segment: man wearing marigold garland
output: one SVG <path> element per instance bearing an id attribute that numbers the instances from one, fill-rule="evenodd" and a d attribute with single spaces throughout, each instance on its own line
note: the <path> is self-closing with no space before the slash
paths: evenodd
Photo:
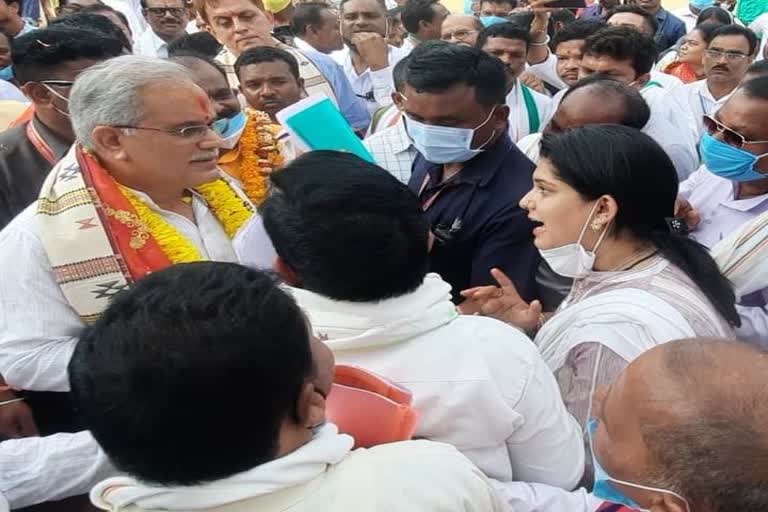
<path id="1" fill-rule="evenodd" d="M 217 116 L 214 127 L 223 140 L 218 163 L 221 169 L 239 181 L 249 199 L 257 206 L 265 199 L 268 191 L 267 178 L 272 171 L 282 165 L 286 156 L 292 152 L 285 147 L 285 141 L 277 141 L 281 127 L 273 122 L 266 113 L 251 109 L 243 111 L 234 91 L 228 84 L 225 71 L 218 63 L 203 56 L 191 53 L 180 53 L 169 59 L 188 69 L 193 80 L 208 95 Z"/>
<path id="2" fill-rule="evenodd" d="M 31 205 L 0 233 L 0 368 L 8 384 L 27 393 L 48 392 L 66 406 L 68 398 L 67 366 L 82 326 L 95 320 L 114 296 L 144 276 L 177 263 L 205 260 L 239 262 L 233 243 L 260 220 L 252 203 L 220 173 L 217 162 L 222 139 L 210 127 L 216 116 L 206 94 L 192 80 L 187 70 L 175 63 L 137 56 L 123 56 L 89 69 L 77 78 L 68 103 L 77 142 L 46 179 L 37 202 Z M 41 433 L 78 430 L 72 410 L 61 406 L 55 419 L 45 418 L 45 411 L 33 410 Z"/>

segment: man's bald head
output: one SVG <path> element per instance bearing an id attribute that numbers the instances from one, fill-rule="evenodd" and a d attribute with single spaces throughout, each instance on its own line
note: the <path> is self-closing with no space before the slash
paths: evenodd
<path id="1" fill-rule="evenodd" d="M 650 116 L 650 109 L 640 94 L 635 89 L 615 80 L 600 76 L 593 75 L 578 82 L 564 95 L 547 131 L 557 132 L 568 129 L 587 125 L 608 123 L 628 126 L 639 129 L 644 127 Z"/>
<path id="2" fill-rule="evenodd" d="M 623 400 L 634 412 L 645 447 L 643 484 L 676 492 L 687 499 L 691 510 L 708 512 L 768 510 L 768 399 L 768 355 L 747 344 L 729 340 L 701 338 L 669 342 L 640 355 L 623 373 Z"/>

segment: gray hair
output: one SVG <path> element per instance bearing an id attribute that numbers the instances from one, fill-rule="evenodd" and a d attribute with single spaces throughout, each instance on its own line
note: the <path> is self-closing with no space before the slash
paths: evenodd
<path id="1" fill-rule="evenodd" d="M 145 113 L 141 95 L 142 88 L 158 83 L 177 84 L 186 82 L 194 84 L 187 69 L 178 64 L 154 58 L 127 55 L 112 59 L 89 68 L 76 79 L 69 98 L 69 111 L 74 132 L 78 141 L 86 148 L 92 150 L 96 148 L 91 134 L 97 126 L 135 126 L 142 120 Z"/>

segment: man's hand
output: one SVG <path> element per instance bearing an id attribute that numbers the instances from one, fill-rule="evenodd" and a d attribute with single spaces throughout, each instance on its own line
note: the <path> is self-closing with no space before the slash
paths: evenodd
<path id="1" fill-rule="evenodd" d="M 378 33 L 370 32 L 361 32 L 352 35 L 351 41 L 357 52 L 365 61 L 368 65 L 371 71 L 375 71 L 387 68 L 389 66 L 388 57 L 388 43 L 386 39 Z"/>
<path id="2" fill-rule="evenodd" d="M 0 406 L 0 435 L 9 438 L 17 438 L 39 436 L 39 432 L 35 423 L 31 409 L 24 401 L 19 401 Z M 11 391 L 0 393 L 0 402 L 16 399 L 16 395 Z"/>
<path id="3" fill-rule="evenodd" d="M 686 222 L 689 230 L 693 231 L 697 227 L 701 220 L 700 214 L 686 199 L 678 198 L 675 203 L 674 217 L 681 218 Z"/>
<path id="4" fill-rule="evenodd" d="M 545 88 L 544 82 L 535 75 L 531 73 L 526 71 L 520 75 L 520 80 L 523 84 L 537 92 L 544 94 L 546 89 Z"/>
<path id="5" fill-rule="evenodd" d="M 500 269 L 492 269 L 491 274 L 500 286 L 487 286 L 477 287 L 462 291 L 461 295 L 466 299 L 459 307 L 459 311 L 463 314 L 480 314 L 496 318 L 529 332 L 535 330 L 538 325 L 542 312 L 542 306 L 539 301 L 525 302 L 520 296 L 511 280 Z"/>

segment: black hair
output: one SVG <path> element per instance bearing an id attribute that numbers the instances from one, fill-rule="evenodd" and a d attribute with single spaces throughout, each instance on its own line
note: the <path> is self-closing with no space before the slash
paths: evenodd
<path id="1" fill-rule="evenodd" d="M 299 67 L 297 60 L 292 54 L 283 49 L 272 47 L 256 47 L 245 50 L 237 59 L 234 66 L 236 75 L 239 77 L 241 68 L 248 65 L 270 62 L 284 61 L 287 64 L 291 73 L 297 80 L 300 78 Z"/>
<path id="2" fill-rule="evenodd" d="M 387 9 L 385 0 L 375 0 L 377 4 L 381 7 L 382 10 L 386 15 Z M 343 13 L 343 6 L 351 0 L 340 0 L 339 5 L 338 3 L 339 9 L 339 11 Z"/>
<path id="3" fill-rule="evenodd" d="M 768 100 L 768 76 L 759 76 L 744 83 L 741 88 L 747 95 L 753 98 L 763 100 Z"/>
<path id="4" fill-rule="evenodd" d="M 92 4 L 92 5 L 85 6 L 78 12 L 83 13 L 92 13 L 94 14 L 108 12 L 115 14 L 130 31 L 131 27 L 125 14 L 120 11 L 102 3 Z"/>
<path id="5" fill-rule="evenodd" d="M 619 5 L 608 11 L 605 17 L 606 21 L 610 19 L 613 15 L 621 13 L 628 13 L 635 14 L 642 17 L 651 30 L 651 34 L 656 34 L 659 26 L 656 16 L 637 5 L 631 4 L 626 5 Z"/>
<path id="6" fill-rule="evenodd" d="M 205 31 L 201 31 L 196 33 L 183 35 L 183 36 L 174 40 L 168 44 L 168 52 L 169 56 L 173 56 L 177 54 L 186 53 L 193 53 L 205 56 L 211 59 L 215 58 L 221 51 L 223 47 L 212 35 Z"/>
<path id="7" fill-rule="evenodd" d="M 50 21 L 48 27 L 63 26 L 93 31 L 96 31 L 109 37 L 120 41 L 125 49 L 130 52 L 132 48 L 132 43 L 127 37 L 123 31 L 108 18 L 101 14 L 80 11 L 64 16 L 58 17 Z"/>
<path id="8" fill-rule="evenodd" d="M 478 103 L 484 106 L 492 106 L 505 103 L 506 91 L 506 83 L 504 67 L 500 60 L 476 48 L 453 44 L 442 41 L 429 41 L 419 45 L 411 52 L 406 71 L 406 83 L 417 90 L 432 93 L 439 93 L 459 84 L 465 84 L 475 89 L 475 96 Z"/>
<path id="9" fill-rule="evenodd" d="M 222 75 L 224 79 L 228 82 L 226 71 L 222 65 L 212 58 L 206 55 L 191 51 L 177 51 L 170 55 L 170 50 L 168 60 L 175 62 L 185 67 L 189 67 L 193 66 L 197 63 L 201 63 L 206 64 L 212 67 Z"/>
<path id="10" fill-rule="evenodd" d="M 517 0 L 480 0 L 480 5 L 482 9 L 482 4 L 487 3 L 499 5 L 507 4 L 510 5 L 510 12 L 515 8 L 517 7 Z"/>
<path id="11" fill-rule="evenodd" d="M 15 76 L 19 83 L 23 84 L 29 81 L 37 81 L 50 79 L 52 70 L 65 63 L 82 59 L 106 60 L 123 54 L 124 47 L 123 42 L 100 32 L 68 26 L 53 25 L 16 37 L 12 42 L 12 59 Z"/>
<path id="12" fill-rule="evenodd" d="M 761 61 L 756 61 L 751 64 L 747 70 L 746 74 L 768 75 L 768 60 L 759 60 Z M 764 94 L 768 95 L 768 90 L 767 88 Z M 764 87 L 768 87 L 768 84 L 764 84 Z"/>
<path id="13" fill-rule="evenodd" d="M 530 11 L 518 11 L 509 14 L 505 18 L 510 22 L 522 28 L 530 30 L 530 25 L 533 20 L 534 14 Z"/>
<path id="14" fill-rule="evenodd" d="M 512 23 L 508 22 L 506 23 L 499 23 L 488 26 L 481 30 L 477 37 L 476 48 L 482 50 L 489 38 L 501 38 L 513 40 L 525 41 L 526 49 L 530 48 L 531 39 L 529 31 Z"/>
<path id="15" fill-rule="evenodd" d="M 678 178 L 674 165 L 667 154 L 652 138 L 636 129 L 618 125 L 588 125 L 556 134 L 544 134 L 541 143 L 541 157 L 551 161 L 560 179 L 576 190 L 586 200 L 595 200 L 606 193 L 614 198 L 619 208 L 612 225 L 613 232 L 626 230 L 639 240 L 652 243 L 660 254 L 683 271 L 701 290 L 724 319 L 734 326 L 740 325 L 739 315 L 735 308 L 735 296 L 730 283 L 723 275 L 705 247 L 685 236 L 672 233 L 667 223 L 674 215 L 674 207 L 678 192 Z"/>
<path id="16" fill-rule="evenodd" d="M 568 24 L 555 34 L 551 41 L 551 47 L 554 52 L 559 44 L 574 40 L 585 40 L 590 36 L 594 34 L 607 25 L 601 20 L 577 20 Z"/>
<path id="17" fill-rule="evenodd" d="M 730 12 L 718 6 L 710 6 L 700 11 L 700 12 L 697 18 L 696 25 L 698 25 L 708 21 L 714 21 L 722 25 L 729 25 L 733 23 L 733 17 Z"/>
<path id="18" fill-rule="evenodd" d="M 421 21 L 430 22 L 435 18 L 436 14 L 434 11 L 433 6 L 439 3 L 439 0 L 407 0 L 402 13 L 401 18 L 403 26 L 409 33 L 414 34 L 418 33 Z"/>
<path id="19" fill-rule="evenodd" d="M 722 36 L 742 36 L 748 41 L 749 49 L 749 55 L 754 56 L 758 48 L 758 39 L 754 32 L 751 29 L 735 24 L 730 25 L 724 25 L 717 28 L 712 37 L 712 39 Z"/>
<path id="20" fill-rule="evenodd" d="M 308 2 L 295 5 L 291 26 L 293 33 L 299 36 L 303 36 L 306 32 L 307 26 L 319 27 L 323 24 L 322 13 L 331 9 L 328 4 L 320 2 Z"/>
<path id="21" fill-rule="evenodd" d="M 308 323 L 296 303 L 268 274 L 236 264 L 217 262 L 181 264 L 150 274 L 116 297 L 98 320 L 81 334 L 68 368 L 72 400 L 89 430 L 117 468 L 144 481 L 167 485 L 194 485 L 227 477 L 270 461 L 277 455 L 280 425 L 289 418 L 297 418 L 297 401 L 306 380 L 315 374 Z"/>
<path id="22" fill-rule="evenodd" d="M 428 222 L 415 195 L 388 172 L 351 154 L 331 151 L 314 151 L 303 155 L 269 177 L 274 191 L 261 206 L 264 225 L 279 256 L 297 275 L 301 287 L 336 300 L 359 302 L 373 302 L 407 294 L 420 286 L 428 270 Z"/>
<path id="23" fill-rule="evenodd" d="M 650 72 L 656 59 L 657 51 L 653 38 L 632 28 L 619 26 L 609 26 L 601 29 L 596 33 L 586 39 L 584 50 L 584 55 L 589 54 L 597 56 L 605 55 L 619 61 L 630 60 L 637 75 L 642 75 Z"/>
<path id="24" fill-rule="evenodd" d="M 572 94 L 581 89 L 591 88 L 602 98 L 607 99 L 611 97 L 621 100 L 623 104 L 623 117 L 619 124 L 640 130 L 648 123 L 650 116 L 650 108 L 640 93 L 636 89 L 605 75 L 597 73 L 580 80 L 566 91 L 562 98 L 561 103 Z"/>
<path id="25" fill-rule="evenodd" d="M 721 25 L 714 23 L 707 22 L 696 26 L 690 32 L 696 31 L 700 33 L 702 38 L 707 45 L 711 42 Z"/>
<path id="26" fill-rule="evenodd" d="M 406 75 L 408 63 L 409 55 L 399 60 L 395 65 L 392 71 L 393 79 L 394 86 L 396 91 L 402 93 L 406 82 Z"/>
<path id="27" fill-rule="evenodd" d="M 387 11 L 387 17 L 392 18 L 394 18 L 402 14 L 404 7 L 405 6 L 399 5 Z"/>

